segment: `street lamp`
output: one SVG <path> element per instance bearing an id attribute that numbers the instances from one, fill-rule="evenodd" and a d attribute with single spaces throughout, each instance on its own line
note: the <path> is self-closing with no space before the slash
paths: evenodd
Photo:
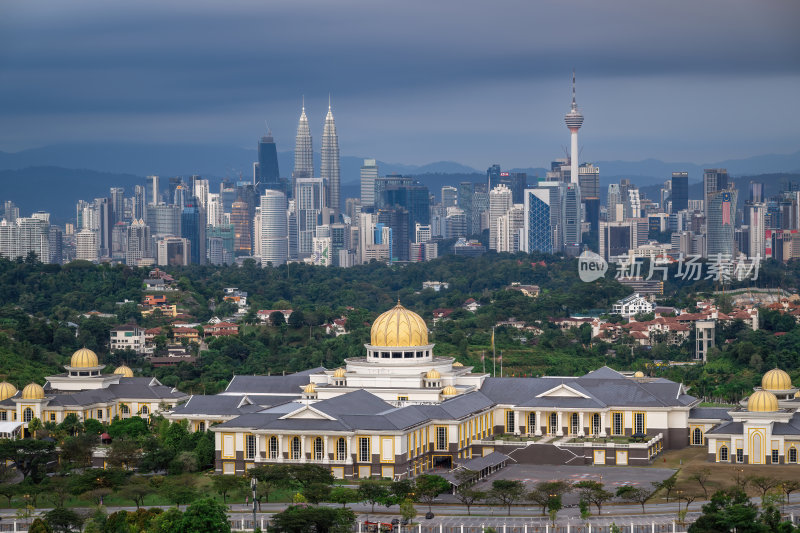
<path id="1" fill-rule="evenodd" d="M 254 477 L 251 478 L 252 502 L 253 527 L 254 532 L 257 526 L 256 519 L 256 497 L 257 479 Z"/>

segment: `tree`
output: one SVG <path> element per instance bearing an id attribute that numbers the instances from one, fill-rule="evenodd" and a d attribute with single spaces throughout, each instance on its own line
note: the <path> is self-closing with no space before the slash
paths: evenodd
<path id="1" fill-rule="evenodd" d="M 123 439 L 113 440 L 105 461 L 111 466 L 128 470 L 135 468 L 138 464 L 142 456 L 140 444 L 133 440 Z"/>
<path id="2" fill-rule="evenodd" d="M 52 533 L 52 529 L 49 526 L 44 520 L 40 518 L 36 518 L 31 524 L 27 531 L 30 533 Z"/>
<path id="3" fill-rule="evenodd" d="M 342 507 L 346 507 L 348 503 L 354 503 L 359 501 L 359 495 L 358 491 L 347 487 L 337 486 L 330 491 L 330 501 L 334 503 L 341 503 Z"/>
<path id="4" fill-rule="evenodd" d="M 511 510 L 511 506 L 524 498 L 526 493 L 524 483 L 519 480 L 501 480 L 492 481 L 492 487 L 488 494 L 489 498 L 506 507 L 509 517 Z"/>
<path id="5" fill-rule="evenodd" d="M 566 493 L 572 490 L 572 486 L 569 482 L 561 480 L 545 481 L 538 483 L 532 491 L 526 495 L 527 499 L 532 501 L 542 507 L 542 517 L 545 514 L 548 504 L 553 497 L 561 497 Z"/>
<path id="6" fill-rule="evenodd" d="M 554 525 L 557 518 L 557 512 L 563 508 L 561 495 L 551 495 L 547 506 L 550 518 L 553 525 Z"/>
<path id="7" fill-rule="evenodd" d="M 145 420 L 137 415 L 126 419 L 116 419 L 108 426 L 107 431 L 110 436 L 114 439 L 125 438 L 135 438 L 149 434 L 150 430 Z"/>
<path id="8" fill-rule="evenodd" d="M 410 479 L 403 479 L 392 483 L 390 490 L 394 498 L 399 502 L 412 497 L 415 489 L 414 481 Z"/>
<path id="9" fill-rule="evenodd" d="M 44 517 L 45 521 L 54 533 L 62 532 L 67 533 L 72 532 L 76 527 L 79 531 L 85 520 L 72 510 L 61 507 L 57 507 L 46 513 Z"/>
<path id="10" fill-rule="evenodd" d="M 618 488 L 616 492 L 616 496 L 625 500 L 632 502 L 639 503 L 642 508 L 642 514 L 645 514 L 645 505 L 652 495 L 652 491 L 642 488 L 638 488 L 628 485 L 623 485 Z"/>
<path id="11" fill-rule="evenodd" d="M 62 468 L 67 469 L 71 467 L 83 468 L 91 465 L 92 453 L 95 444 L 97 440 L 97 436 L 88 434 L 81 434 L 76 436 L 64 438 L 60 446 L 60 456 Z"/>
<path id="12" fill-rule="evenodd" d="M 48 491 L 52 496 L 53 501 L 56 503 L 56 507 L 65 507 L 65 503 L 72 494 L 72 488 L 68 478 L 61 476 L 54 476 L 50 478 L 48 486 Z"/>
<path id="13" fill-rule="evenodd" d="M 707 483 L 711 475 L 711 469 L 706 467 L 693 473 L 689 478 L 690 479 L 696 481 L 700 486 L 703 492 L 705 500 L 708 496 Z"/>
<path id="14" fill-rule="evenodd" d="M 786 501 L 788 504 L 789 500 L 790 494 L 795 491 L 800 490 L 800 481 L 794 480 L 785 480 L 780 483 L 780 487 L 782 491 L 786 496 Z"/>
<path id="15" fill-rule="evenodd" d="M 32 435 L 35 440 L 37 432 L 43 428 L 42 422 L 39 418 L 33 417 L 28 423 L 28 429 Z"/>
<path id="16" fill-rule="evenodd" d="M 416 478 L 416 496 L 419 501 L 428 505 L 429 512 L 431 512 L 431 507 L 434 500 L 443 492 L 447 491 L 450 487 L 450 483 L 440 476 L 427 474 L 422 474 Z"/>
<path id="17" fill-rule="evenodd" d="M 23 474 L 24 478 L 31 476 L 36 480 L 41 479 L 45 473 L 41 471 L 46 464 L 55 459 L 55 443 L 29 439 L 16 440 L 2 439 L 0 442 L 0 460 L 7 461 L 13 461 L 19 471 Z"/>
<path id="18" fill-rule="evenodd" d="M 402 518 L 407 524 L 411 524 L 413 520 L 417 515 L 417 512 L 415 508 L 411 499 L 404 499 L 400 504 L 400 513 Z"/>
<path id="19" fill-rule="evenodd" d="M 652 482 L 651 484 L 657 492 L 659 490 L 664 490 L 667 502 L 669 502 L 671 492 L 675 489 L 676 483 L 676 474 L 664 480 L 659 482 Z"/>
<path id="20" fill-rule="evenodd" d="M 324 483 L 315 482 L 310 484 L 303 489 L 303 494 L 308 502 L 316 505 L 329 499 L 331 494 L 331 486 Z"/>
<path id="21" fill-rule="evenodd" d="M 772 477 L 762 476 L 750 476 L 749 479 L 749 484 L 753 485 L 760 491 L 762 496 L 762 501 L 766 496 L 767 492 L 772 489 L 776 487 L 780 484 L 780 480 Z"/>
<path id="22" fill-rule="evenodd" d="M 595 481 L 585 480 L 572 485 L 579 491 L 580 498 L 596 506 L 598 510 L 598 514 L 602 514 L 602 505 L 613 498 L 613 494 L 603 488 L 603 484 Z"/>
<path id="23" fill-rule="evenodd" d="M 702 515 L 688 528 L 688 533 L 709 533 L 727 531 L 737 531 L 737 533 L 758 533 L 765 532 L 764 525 L 758 522 L 758 514 L 756 505 L 749 500 L 745 493 L 739 490 L 734 490 L 730 492 L 718 491 L 711 497 L 710 502 L 702 506 Z"/>
<path id="24" fill-rule="evenodd" d="M 285 318 L 283 314 L 279 311 L 273 311 L 269 316 L 269 320 L 271 325 L 277 327 L 286 324 Z"/>
<path id="25" fill-rule="evenodd" d="M 152 522 L 148 531 L 148 533 L 171 533 L 180 532 L 182 528 L 183 513 L 180 510 L 172 508 L 157 516 Z"/>
<path id="26" fill-rule="evenodd" d="M 301 464 L 297 465 L 291 465 L 289 472 L 291 479 L 304 488 L 313 483 L 321 483 L 331 485 L 334 481 L 333 475 L 329 469 L 313 464 Z"/>
<path id="27" fill-rule="evenodd" d="M 144 478 L 136 476 L 120 490 L 120 496 L 126 499 L 133 501 L 138 510 L 143 505 L 146 498 L 152 491 L 152 487 Z"/>
<path id="28" fill-rule="evenodd" d="M 487 495 L 485 491 L 476 490 L 472 485 L 470 485 L 463 488 L 459 487 L 456 492 L 455 496 L 466 508 L 469 516 L 471 516 L 471 506 L 480 501 L 486 499 Z"/>
<path id="29" fill-rule="evenodd" d="M 367 503 L 371 505 L 371 512 L 374 513 L 374 504 L 383 502 L 390 494 L 389 485 L 390 484 L 383 480 L 367 478 L 361 481 L 358 490 L 360 501 Z"/>
<path id="30" fill-rule="evenodd" d="M 277 533 L 306 533 L 310 531 L 321 533 L 350 533 L 357 516 L 349 509 L 296 505 L 288 507 L 281 512 L 272 516 L 272 529 Z"/>
<path id="31" fill-rule="evenodd" d="M 288 321 L 288 325 L 293 328 L 298 328 L 302 327 L 305 323 L 305 317 L 302 311 L 298 310 L 294 310 L 290 316 Z"/>
<path id="32" fill-rule="evenodd" d="M 243 488 L 244 486 L 245 479 L 239 476 L 220 474 L 211 476 L 212 485 L 215 491 L 223 497 L 223 502 L 227 504 L 227 498 L 229 493 Z"/>
<path id="33" fill-rule="evenodd" d="M 249 469 L 248 472 L 251 477 L 258 480 L 257 495 L 259 506 L 262 498 L 268 503 L 270 493 L 276 489 L 288 486 L 292 482 L 289 478 L 288 469 L 286 465 L 264 465 Z"/>
<path id="34" fill-rule="evenodd" d="M 211 498 L 204 498 L 193 502 L 186 510 L 181 521 L 181 533 L 230 533 L 231 529 L 227 515 L 227 507 Z"/>
<path id="35" fill-rule="evenodd" d="M 97 488 L 85 492 L 81 494 L 81 498 L 91 502 L 96 506 L 100 506 L 104 504 L 104 499 L 108 496 L 114 492 L 109 488 Z"/>
<path id="36" fill-rule="evenodd" d="M 166 479 L 160 488 L 160 491 L 165 498 L 176 505 L 177 509 L 183 504 L 188 504 L 194 501 L 198 495 L 194 485 L 194 481 L 192 477 L 188 476 L 177 476 Z"/>

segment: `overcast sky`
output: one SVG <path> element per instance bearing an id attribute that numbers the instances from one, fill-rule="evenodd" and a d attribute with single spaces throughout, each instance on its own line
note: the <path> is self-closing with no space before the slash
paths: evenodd
<path id="1" fill-rule="evenodd" d="M 129 2 L 1 0 L 0 5 L 0 150 L 11 151 L 65 141 L 193 142 L 254 147 L 268 120 L 281 151 L 292 149 L 303 94 L 317 151 L 330 92 L 343 154 L 414 164 L 450 159 L 482 169 L 497 161 L 506 168 L 540 166 L 562 154 L 570 139 L 562 116 L 569 110 L 571 68 L 577 69 L 579 105 L 586 119 L 580 134 L 582 160 L 657 159 L 702 163 L 766 153 L 788 153 L 800 149 L 800 2 L 736 0 L 621 1 L 529 0 L 516 1 L 457 0 L 383 1 L 374 0 L 148 1 Z"/>

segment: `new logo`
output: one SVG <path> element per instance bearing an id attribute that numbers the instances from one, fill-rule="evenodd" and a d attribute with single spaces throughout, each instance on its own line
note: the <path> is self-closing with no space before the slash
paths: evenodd
<path id="1" fill-rule="evenodd" d="M 603 277 L 608 269 L 608 265 L 602 256 L 590 251 L 584 251 L 579 257 L 578 266 L 580 279 L 585 282 L 591 282 Z"/>

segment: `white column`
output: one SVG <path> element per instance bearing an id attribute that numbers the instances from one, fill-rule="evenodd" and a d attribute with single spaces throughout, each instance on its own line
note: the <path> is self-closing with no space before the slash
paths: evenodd
<path id="1" fill-rule="evenodd" d="M 541 416 L 541 411 L 537 410 L 536 413 L 536 419 L 535 436 L 541 436 L 542 434 L 541 427 L 542 423 Z"/>
<path id="2" fill-rule="evenodd" d="M 254 435 L 255 439 L 255 450 L 254 461 L 259 461 L 261 458 L 261 445 L 262 437 L 259 433 Z"/>
<path id="3" fill-rule="evenodd" d="M 579 421 L 578 436 L 582 438 L 585 434 L 584 427 L 584 412 L 580 411 L 582 412 L 579 412 Z"/>
<path id="4" fill-rule="evenodd" d="M 561 411 L 557 411 L 557 427 L 556 436 L 563 436 L 563 426 L 562 413 Z"/>
<path id="5" fill-rule="evenodd" d="M 605 412 L 601 412 L 600 415 L 600 421 L 601 425 L 600 430 L 600 437 L 605 437 L 607 436 L 606 429 L 606 423 L 607 413 Z"/>
<path id="6" fill-rule="evenodd" d="M 514 426 L 513 430 L 514 435 L 519 435 L 520 433 L 520 428 L 519 430 L 521 418 L 520 415 L 520 411 L 516 410 L 514 412 Z"/>

